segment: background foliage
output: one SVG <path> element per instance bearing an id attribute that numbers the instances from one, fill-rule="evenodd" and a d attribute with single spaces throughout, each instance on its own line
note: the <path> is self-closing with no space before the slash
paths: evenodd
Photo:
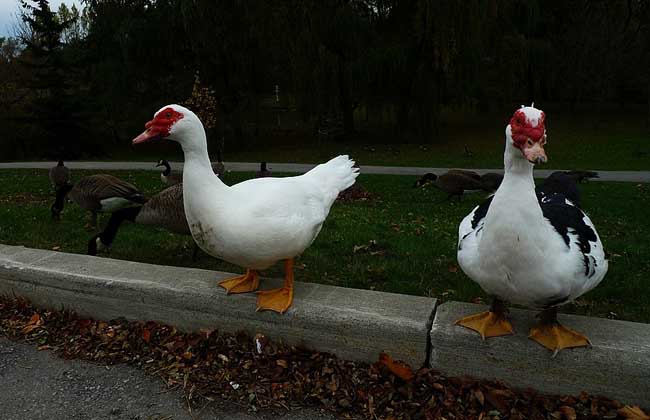
<path id="1" fill-rule="evenodd" d="M 650 118 L 650 1 L 644 0 L 296 0 L 267 1 L 257 0 L 83 0 L 81 9 L 64 6 L 53 12 L 46 0 L 21 1 L 22 15 L 13 37 L 0 38 L 0 141 L 5 159 L 107 157 L 124 146 L 160 106 L 172 102 L 207 103 L 214 128 L 209 130 L 210 141 L 219 148 L 247 149 L 265 142 L 300 141 L 332 142 L 339 139 L 358 143 L 371 136 L 399 142 L 434 143 L 441 140 L 443 125 L 493 113 L 501 120 L 519 104 L 533 102 L 574 115 L 582 112 L 638 114 L 640 120 Z M 210 96 L 192 99 L 193 90 Z"/>

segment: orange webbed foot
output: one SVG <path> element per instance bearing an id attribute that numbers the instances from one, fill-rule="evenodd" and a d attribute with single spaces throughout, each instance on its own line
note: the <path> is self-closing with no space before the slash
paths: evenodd
<path id="1" fill-rule="evenodd" d="M 228 294 L 235 293 L 246 293 L 256 291 L 259 287 L 259 274 L 254 270 L 248 269 L 245 275 L 238 276 L 220 281 L 218 284 L 226 290 Z"/>

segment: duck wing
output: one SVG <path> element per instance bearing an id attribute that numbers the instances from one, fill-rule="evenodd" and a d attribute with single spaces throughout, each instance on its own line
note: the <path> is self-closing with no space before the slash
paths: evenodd
<path id="1" fill-rule="evenodd" d="M 479 257 L 478 249 L 481 239 L 486 216 L 490 205 L 493 199 L 493 195 L 481 204 L 473 209 L 462 221 L 459 227 L 459 238 L 457 256 L 459 264 L 465 273 L 472 277 L 478 268 L 479 262 Z"/>
<path id="2" fill-rule="evenodd" d="M 563 172 L 557 171 L 548 176 L 541 185 L 536 188 L 536 193 L 543 195 L 541 196 L 561 195 L 579 207 L 580 205 L 580 194 L 577 186 L 577 182 L 575 178 Z M 542 199 L 538 197 L 540 204 Z"/>
<path id="3" fill-rule="evenodd" d="M 582 286 L 580 293 L 572 293 L 574 298 L 596 286 L 605 275 L 608 265 L 602 243 L 590 218 L 575 204 L 566 196 L 560 193 L 550 193 L 538 192 L 537 196 L 545 219 L 549 222 L 553 229 L 562 239 L 566 247 L 566 252 L 570 253 L 573 257 L 572 265 L 576 266 L 576 283 Z"/>

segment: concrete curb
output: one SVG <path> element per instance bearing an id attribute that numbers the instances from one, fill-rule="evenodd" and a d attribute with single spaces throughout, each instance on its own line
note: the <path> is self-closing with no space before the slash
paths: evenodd
<path id="1" fill-rule="evenodd" d="M 12 246 L 0 245 L 0 293 L 24 296 L 38 306 L 73 309 L 81 315 L 101 319 L 125 318 L 131 320 L 153 320 L 173 325 L 182 330 L 216 329 L 226 332 L 246 331 L 252 334 L 262 332 L 272 339 L 333 353 L 347 360 L 375 362 L 382 350 L 417 367 L 425 365 L 431 314 L 437 304 L 435 299 L 305 283 L 296 283 L 293 307 L 285 315 L 269 312 L 255 312 L 255 294 L 228 295 L 215 283 L 233 274 L 205 270 L 155 265 Z M 263 279 L 262 288 L 280 287 L 281 281 L 277 279 Z"/>
<path id="2" fill-rule="evenodd" d="M 489 379 L 501 380 L 517 388 L 533 388 L 544 393 L 577 395 L 583 391 L 596 395 L 602 395 L 628 403 L 650 406 L 650 325 L 646 324 L 580 316 L 559 314 L 559 320 L 567 326 L 588 336 L 592 342 L 593 348 L 565 349 L 552 358 L 552 353 L 527 337 L 530 327 L 536 323 L 535 312 L 526 310 L 510 309 L 510 319 L 515 330 L 515 335 L 491 338 L 483 342 L 477 333 L 453 324 L 460 317 L 487 310 L 487 306 L 456 302 L 448 302 L 438 306 L 431 332 L 431 366 L 450 376 L 460 376 L 467 375 Z"/>
<path id="3" fill-rule="evenodd" d="M 154 162 L 112 162 L 90 161 L 70 161 L 65 164 L 72 169 L 99 170 L 150 170 L 159 171 Z M 410 167 L 362 165 L 360 170 L 362 174 L 408 175 L 413 176 L 420 176 L 428 172 L 439 174 L 454 168 Z M 600 177 L 593 181 L 604 181 L 650 183 L 650 171 L 598 171 Z M 303 173 L 313 168 L 316 164 L 278 163 L 268 163 L 268 168 L 276 172 Z M 18 169 L 22 168 L 43 169 L 48 169 L 53 166 L 53 162 L 9 162 L 0 164 L 0 169 Z M 259 163 L 243 162 L 225 162 L 227 171 L 240 172 L 250 172 L 259 170 Z M 560 169 L 547 170 L 543 169 L 536 169 L 534 175 L 538 178 L 543 178 Z M 471 170 L 481 174 L 489 172 L 503 173 L 503 168 L 495 169 L 455 168 Z M 184 162 L 169 162 L 174 170 L 182 170 Z"/>
<path id="4" fill-rule="evenodd" d="M 582 391 L 618 399 L 623 403 L 650 406 L 650 325 L 561 314 L 560 321 L 590 337 L 594 348 L 564 350 L 553 359 L 549 351 L 527 339 L 528 330 L 534 322 L 534 312 L 512 309 L 511 317 L 517 334 L 483 341 L 473 332 L 453 325 L 455 319 L 486 308 L 482 306 L 456 302 L 449 302 L 436 306 L 436 299 L 297 282 L 294 306 L 284 315 L 267 312 L 255 312 L 255 294 L 227 295 L 215 283 L 230 274 L 196 269 L 162 266 L 27 248 L 0 244 L 0 293 L 25 296 L 38 306 L 73 309 L 82 315 L 100 319 L 124 318 L 134 320 L 155 320 L 176 326 L 183 330 L 216 329 L 226 332 L 246 331 L 252 334 L 262 332 L 273 339 L 330 352 L 349 360 L 375 362 L 380 352 L 385 351 L 415 367 L 426 365 L 451 376 L 469 375 L 478 378 L 501 380 L 517 388 L 533 388 L 549 394 L 578 394 Z M 263 288 L 278 287 L 281 280 L 265 279 L 262 283 Z"/>

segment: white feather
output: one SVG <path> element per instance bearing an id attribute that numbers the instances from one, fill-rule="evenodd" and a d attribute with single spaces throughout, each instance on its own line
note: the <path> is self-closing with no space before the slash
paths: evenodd
<path id="1" fill-rule="evenodd" d="M 596 233 L 596 242 L 590 242 L 590 252 L 585 255 L 581 252 L 575 232 L 568 231 L 570 242 L 568 248 L 563 238 L 543 215 L 535 193 L 532 173 L 533 165 L 526 161 L 513 146 L 507 129 L 506 151 L 504 156 L 506 172 L 503 182 L 493 198 L 486 215 L 476 226 L 472 228 L 472 222 L 478 206 L 459 225 L 458 261 L 462 270 L 489 294 L 514 303 L 536 308 L 541 308 L 557 300 L 559 305 L 573 300 L 595 287 L 604 277 L 608 267 L 601 241 Z M 583 221 L 596 232 L 590 219 L 585 215 Z M 534 110 L 528 118 L 533 118 L 541 114 L 538 110 Z M 588 260 L 587 271 L 585 265 L 585 256 Z"/>
<path id="2" fill-rule="evenodd" d="M 339 192 L 353 184 L 358 174 L 358 170 L 347 156 L 339 156 L 299 176 L 280 178 L 269 177 L 253 179 L 228 187 L 211 170 L 203 128 L 197 117 L 185 108 L 176 107 L 186 116 L 177 123 L 180 128 L 172 130 L 170 138 L 180 142 L 185 153 L 184 178 L 184 204 L 187 220 L 196 243 L 208 254 L 243 267 L 255 269 L 264 269 L 280 260 L 294 257 L 302 253 L 316 238 Z"/>

